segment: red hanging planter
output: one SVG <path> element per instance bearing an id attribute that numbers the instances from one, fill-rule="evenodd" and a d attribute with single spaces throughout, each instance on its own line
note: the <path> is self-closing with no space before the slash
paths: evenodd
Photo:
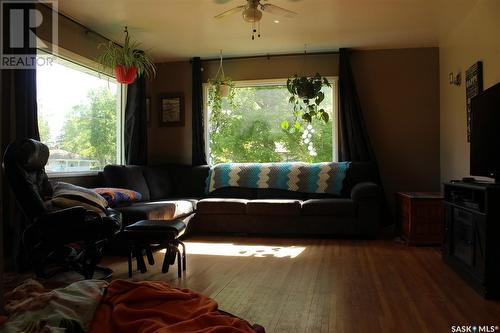
<path id="1" fill-rule="evenodd" d="M 134 82 L 136 78 L 137 74 L 137 67 L 133 66 L 129 67 L 121 66 L 123 65 L 116 65 L 114 68 L 116 79 L 119 83 L 128 84 L 130 84 Z"/>

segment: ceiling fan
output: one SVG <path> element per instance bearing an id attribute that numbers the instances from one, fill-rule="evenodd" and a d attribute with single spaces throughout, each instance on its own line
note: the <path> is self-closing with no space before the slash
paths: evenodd
<path id="1" fill-rule="evenodd" d="M 290 19 L 296 17 L 299 13 L 268 3 L 261 3 L 261 0 L 247 0 L 247 3 L 245 5 L 241 5 L 223 12 L 215 16 L 216 19 L 220 19 L 233 14 L 237 13 L 242 12 L 243 19 L 247 22 L 252 23 L 252 39 L 256 38 L 254 35 L 257 31 L 255 27 L 256 22 L 258 25 L 259 31 L 257 36 L 260 37 L 260 21 L 262 17 L 263 12 L 281 16 Z M 216 0 L 217 3 L 226 3 L 232 0 Z"/>

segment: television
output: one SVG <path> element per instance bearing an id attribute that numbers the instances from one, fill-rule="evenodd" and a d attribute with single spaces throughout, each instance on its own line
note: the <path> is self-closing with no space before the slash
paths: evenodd
<path id="1" fill-rule="evenodd" d="M 482 176 L 494 178 L 496 183 L 500 182 L 500 82 L 479 94 L 471 100 L 471 121 L 470 154 L 470 173 L 474 176 Z"/>

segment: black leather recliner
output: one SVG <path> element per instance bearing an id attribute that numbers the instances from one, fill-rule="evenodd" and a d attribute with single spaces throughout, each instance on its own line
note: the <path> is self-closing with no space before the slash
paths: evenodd
<path id="1" fill-rule="evenodd" d="M 120 231 L 121 227 L 121 214 L 108 208 L 107 215 L 103 217 L 80 206 L 53 211 L 49 211 L 44 203 L 52 197 L 52 188 L 44 169 L 49 157 L 49 150 L 47 146 L 40 142 L 30 139 L 10 143 L 5 152 L 2 166 L 12 190 L 21 209 L 28 221 L 27 226 L 23 233 L 23 244 L 38 276 L 47 278 L 47 268 L 56 266 L 78 271 L 87 279 L 92 278 L 96 269 L 102 270 L 110 276 L 111 270 L 97 265 L 102 255 L 102 250 L 108 239 Z"/>

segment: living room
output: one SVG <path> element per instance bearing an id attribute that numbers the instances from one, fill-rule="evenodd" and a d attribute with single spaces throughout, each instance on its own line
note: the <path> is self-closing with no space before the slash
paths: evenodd
<path id="1" fill-rule="evenodd" d="M 228 332 L 404 331 L 497 331 L 500 324 L 499 282 L 499 236 L 495 174 L 495 116 L 478 121 L 475 110 L 498 109 L 499 57 L 500 4 L 497 0 L 387 1 L 354 2 L 310 0 L 242 1 L 238 0 L 182 1 L 101 1 L 63 0 L 17 6 L 16 1 L 2 1 L 2 8 L 38 12 L 26 31 L 36 32 L 36 46 L 24 47 L 37 55 L 37 64 L 21 68 L 2 58 L 2 238 L 2 263 L 7 321 L 22 332 L 33 309 L 26 305 L 41 295 L 52 295 L 91 278 L 104 282 L 93 285 L 100 293 L 138 288 L 174 293 L 183 288 L 212 305 L 211 313 Z M 210 331 L 213 318 L 201 318 L 194 309 L 169 313 L 155 321 L 145 314 L 115 312 L 107 299 L 90 319 L 74 318 L 85 331 L 99 332 L 155 329 L 175 332 Z M 124 83 L 127 73 L 115 73 L 109 59 L 126 49 L 129 40 L 133 56 L 140 60 L 137 76 Z M 70 238 L 65 222 L 93 218 L 109 225 L 77 247 L 67 245 L 83 241 L 83 225 L 74 226 Z M 184 308 L 180 301 L 171 306 L 154 299 L 162 296 L 146 290 L 149 299 L 136 299 L 137 310 L 156 314 L 154 306 Z M 30 232 L 45 236 L 42 221 L 58 221 L 55 234 L 34 241 Z M 300 95 L 301 77 L 317 84 L 312 96 Z M 185 328 L 167 318 L 191 313 Z M 17 13 L 2 17 L 13 28 Z M 39 199 L 32 201 L 33 187 Z M 17 46 L 11 39 L 10 52 Z"/>

